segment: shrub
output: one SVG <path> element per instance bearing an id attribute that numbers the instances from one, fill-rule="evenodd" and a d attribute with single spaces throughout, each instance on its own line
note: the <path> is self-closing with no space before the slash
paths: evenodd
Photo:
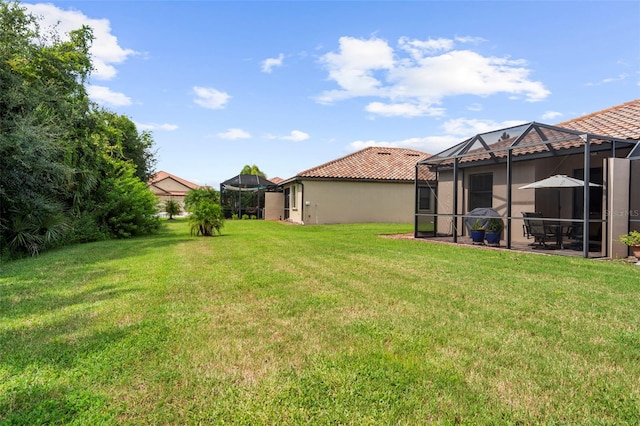
<path id="1" fill-rule="evenodd" d="M 165 211 L 169 216 L 169 220 L 173 220 L 173 216 L 178 215 L 181 213 L 181 209 L 180 204 L 176 201 L 172 199 L 166 201 L 165 206 Z"/>
<path id="2" fill-rule="evenodd" d="M 497 233 L 501 232 L 504 228 L 504 224 L 501 218 L 490 218 L 487 223 L 487 231 L 495 232 Z"/>
<path id="3" fill-rule="evenodd" d="M 224 218 L 222 209 L 219 204 L 213 202 L 208 200 L 201 200 L 196 204 L 192 204 L 190 208 L 189 224 L 191 225 L 191 235 L 213 236 L 215 232 L 221 235 L 221 230 L 224 224 Z"/>
<path id="4" fill-rule="evenodd" d="M 108 178 L 104 181 L 105 202 L 100 210 L 99 215 L 101 225 L 113 236 L 117 238 L 125 238 L 153 233 L 160 228 L 159 218 L 156 217 L 156 208 L 157 200 L 154 194 L 148 189 L 147 185 L 134 176 L 132 169 L 128 169 L 118 177 Z"/>
<path id="5" fill-rule="evenodd" d="M 189 191 L 185 197 L 184 202 L 184 207 L 186 211 L 191 212 L 191 209 L 201 201 L 209 201 L 218 204 L 220 203 L 220 195 L 218 191 L 210 187 L 200 187 L 200 188 Z"/>
<path id="6" fill-rule="evenodd" d="M 640 232 L 638 231 L 632 231 L 627 234 L 622 235 L 619 237 L 619 241 L 624 244 L 628 246 L 640 246 Z"/>

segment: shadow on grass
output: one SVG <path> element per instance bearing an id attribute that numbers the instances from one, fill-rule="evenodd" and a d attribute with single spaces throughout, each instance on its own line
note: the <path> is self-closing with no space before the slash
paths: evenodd
<path id="1" fill-rule="evenodd" d="M 64 295 L 60 292 L 50 291 L 46 289 L 33 288 L 33 282 L 21 282 L 9 287 L 0 297 L 0 319 L 16 320 L 22 318 L 40 314 L 51 314 L 57 310 L 84 304 L 95 304 L 134 291 L 126 288 L 120 289 L 113 285 L 105 285 L 94 288 L 85 288 L 79 291 L 75 290 L 73 294 Z"/>
<path id="2" fill-rule="evenodd" d="M 10 425 L 33 425 L 56 424 L 67 424 L 71 423 L 84 413 L 98 406 L 103 406 L 107 403 L 104 397 L 77 387 L 55 386 L 45 384 L 33 385 L 20 388 L 0 396 L 0 423 Z"/>
<path id="3" fill-rule="evenodd" d="M 143 321 L 133 324 L 109 324 L 106 329 L 87 323 L 85 315 L 76 315 L 65 315 L 62 319 L 27 328 L 18 328 L 0 333 L 0 376 L 2 380 L 0 396 L 0 424 L 86 424 L 113 423 L 115 419 L 102 417 L 115 415 L 106 407 L 111 401 L 111 396 L 105 391 L 125 379 L 141 360 L 153 358 L 159 347 L 167 343 L 167 328 L 149 321 Z"/>
<path id="4" fill-rule="evenodd" d="M 177 245 L 188 245 L 196 242 L 195 238 L 164 231 L 157 235 L 127 240 L 117 240 L 88 243 L 46 252 L 37 257 L 13 261 L 0 271 L 0 319 L 45 313 L 83 303 L 93 303 L 105 300 L 127 291 L 127 277 L 149 269 L 149 262 L 141 258 L 148 255 L 162 259 L 170 256 Z M 104 284 L 105 281 L 117 282 L 120 284 Z"/>
<path id="5" fill-rule="evenodd" d="M 53 264 L 57 268 L 70 266 L 79 264 L 84 265 L 100 262 L 105 262 L 144 255 L 156 250 L 164 250 L 176 245 L 193 243 L 198 240 L 190 234 L 185 224 L 184 229 L 176 230 L 174 225 L 171 229 L 163 228 L 153 235 L 123 239 L 117 239 L 84 243 L 51 249 L 33 257 L 17 259 L 8 261 L 3 259 L 0 265 L 0 284 L 3 278 L 18 275 L 22 272 L 32 273 L 35 269 L 45 269 Z M 179 222 L 176 226 L 182 226 Z"/>
<path id="6" fill-rule="evenodd" d="M 67 424 L 86 411 L 104 405 L 107 397 L 89 389 L 97 389 L 89 384 L 113 375 L 110 371 L 113 366 L 109 363 L 107 354 L 110 347 L 127 338 L 131 331 L 120 328 L 95 332 L 87 336 L 82 336 L 85 325 L 81 319 L 68 317 L 63 321 L 45 324 L 28 330 L 18 329 L 0 333 L 0 366 L 3 373 L 3 390 L 0 394 L 0 424 Z"/>

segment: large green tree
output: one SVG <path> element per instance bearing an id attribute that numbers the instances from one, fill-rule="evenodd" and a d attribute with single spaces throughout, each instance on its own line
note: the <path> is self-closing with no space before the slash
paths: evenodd
<path id="1" fill-rule="evenodd" d="M 146 178 L 152 173 L 155 161 L 151 135 L 138 132 L 132 120 L 101 109 L 89 101 L 85 87 L 92 68 L 89 51 L 93 38 L 91 28 L 83 27 L 63 38 L 57 33 L 41 33 L 38 21 L 16 2 L 0 2 L 0 256 L 27 253 L 33 254 L 58 244 L 112 237 L 119 237 L 147 232 L 157 228 L 157 219 L 148 213 L 155 202 L 146 189 Z M 115 211 L 113 205 L 116 209 L 134 208 L 137 213 L 127 216 Z M 114 227 L 114 216 L 119 224 Z"/>
<path id="2" fill-rule="evenodd" d="M 68 161 L 68 139 L 73 135 L 76 117 L 85 115 L 89 105 L 83 84 L 91 69 L 88 51 L 92 32 L 86 27 L 71 33 L 68 41 L 55 40 L 47 45 L 38 31 L 37 21 L 16 4 L 2 2 L 0 6 L 0 171 L 0 249 L 4 252 L 26 252 L 34 254 L 62 239 L 69 224 L 65 209 L 76 188 L 73 184 L 74 168 Z"/>

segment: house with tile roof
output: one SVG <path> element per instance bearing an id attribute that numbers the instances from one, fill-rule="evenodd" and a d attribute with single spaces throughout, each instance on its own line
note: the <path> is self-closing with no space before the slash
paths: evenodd
<path id="1" fill-rule="evenodd" d="M 454 242 L 465 242 L 469 232 L 464 221 L 475 208 L 490 208 L 499 214 L 506 226 L 502 236 L 502 245 L 511 248 L 519 244 L 536 244 L 541 247 L 557 249 L 560 254 L 568 246 L 578 250 L 585 257 L 626 258 L 629 249 L 616 240 L 631 229 L 640 229 L 640 158 L 640 98 L 629 102 L 554 125 L 533 122 L 476 135 L 418 163 L 417 172 L 435 173 L 434 194 L 436 201 L 433 214 L 428 214 L 415 210 L 415 237 L 449 237 Z M 558 175 L 579 179 L 578 187 L 547 187 L 541 180 Z M 531 221 L 523 216 L 533 213 L 543 216 L 540 223 L 547 236 L 531 236 Z M 527 186 L 544 186 L 539 189 L 526 189 Z"/>
<path id="2" fill-rule="evenodd" d="M 150 190 L 157 196 L 161 203 L 163 203 L 171 199 L 180 203 L 182 210 L 184 207 L 184 198 L 189 191 L 200 187 L 196 184 L 164 171 L 159 171 L 150 178 L 147 184 Z"/>
<path id="3" fill-rule="evenodd" d="M 266 203 L 266 219 L 280 219 L 302 224 L 369 223 L 373 222 L 412 223 L 414 211 L 413 204 L 416 197 L 415 172 L 417 163 L 429 157 L 429 154 L 411 149 L 380 147 L 369 147 L 337 159 L 303 171 L 294 176 L 279 183 L 283 192 L 267 194 L 273 201 L 273 207 L 269 208 L 270 199 Z M 431 198 L 423 199 L 418 194 L 422 209 L 429 211 L 432 202 Z M 422 190 L 423 181 L 417 191 L 430 197 L 431 192 Z M 433 175 L 429 174 L 425 180 Z"/>

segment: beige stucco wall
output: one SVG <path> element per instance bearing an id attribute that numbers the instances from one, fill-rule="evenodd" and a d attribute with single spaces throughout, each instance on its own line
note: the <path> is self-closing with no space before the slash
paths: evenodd
<path id="1" fill-rule="evenodd" d="M 440 172 L 438 175 L 437 193 L 436 204 L 436 210 L 438 214 L 453 214 L 453 172 L 446 171 L 448 172 Z M 448 234 L 452 232 L 452 218 L 445 216 L 438 216 L 436 221 L 437 227 L 437 232 L 440 234 Z M 459 181 L 458 188 L 459 194 L 461 190 L 461 184 Z"/>
<path id="2" fill-rule="evenodd" d="M 512 168 L 512 225 L 512 241 L 526 240 L 522 231 L 522 212 L 534 211 L 534 194 L 532 190 L 518 190 L 517 188 L 534 181 L 535 168 L 532 162 L 521 162 Z M 506 217 L 507 186 L 506 181 L 506 168 L 505 164 L 459 170 L 458 188 L 458 214 L 468 213 L 468 192 L 470 176 L 476 174 L 493 173 L 493 199 L 491 207 L 498 212 L 501 216 Z M 439 174 L 437 209 L 439 213 L 453 213 L 453 171 L 448 171 Z M 438 233 L 451 233 L 451 217 L 438 217 Z M 466 235 L 468 231 L 464 228 L 462 219 L 458 219 L 458 235 Z"/>
<path id="3" fill-rule="evenodd" d="M 185 196 L 177 195 L 173 196 L 165 195 L 156 195 L 156 196 L 160 202 L 164 204 L 165 202 L 169 200 L 173 200 L 177 202 L 181 205 L 181 208 L 183 208 Z"/>
<path id="4" fill-rule="evenodd" d="M 173 200 L 179 203 L 181 210 L 184 210 L 184 195 L 169 195 L 162 190 L 169 192 L 183 192 L 187 193 L 192 189 L 170 178 L 168 178 L 149 186 L 151 190 L 160 202 L 159 207 L 160 210 L 164 210 L 164 203 L 169 200 Z"/>
<path id="5" fill-rule="evenodd" d="M 535 181 L 543 179 L 552 175 L 563 174 L 570 176 L 574 176 L 574 171 L 578 169 L 584 169 L 584 156 L 580 154 L 579 155 L 563 156 L 556 158 L 550 158 L 536 161 L 535 174 Z M 557 217 L 557 193 L 555 189 L 536 190 L 536 208 L 546 216 L 553 217 Z M 573 214 L 572 207 L 573 207 L 572 190 L 561 190 L 561 218 L 571 218 Z M 590 162 L 591 168 L 603 167 L 607 159 L 607 154 L 601 152 L 590 156 Z"/>
<path id="6" fill-rule="evenodd" d="M 284 194 L 281 192 L 266 192 L 265 195 L 264 220 L 282 220 L 284 217 Z"/>
<path id="7" fill-rule="evenodd" d="M 316 224 L 359 223 L 383 222 L 396 223 L 412 223 L 414 219 L 415 192 L 413 183 L 398 183 L 345 181 L 303 180 L 299 186 L 297 209 L 291 202 L 290 220 L 295 223 Z"/>
<path id="8" fill-rule="evenodd" d="M 517 161 L 512 164 L 512 188 L 511 192 L 512 202 L 512 232 L 511 237 L 514 242 L 527 241 L 522 230 L 523 222 L 521 218 L 523 212 L 540 211 L 545 217 L 558 217 L 558 191 L 551 189 L 518 189 L 522 186 L 545 178 L 555 174 L 573 175 L 575 170 L 584 168 L 584 155 L 575 155 L 555 158 L 540 159 L 528 161 Z M 459 169 L 458 196 L 458 215 L 468 212 L 468 192 L 470 176 L 474 174 L 493 173 L 493 202 L 491 207 L 504 217 L 506 216 L 506 198 L 507 194 L 506 175 L 506 164 L 501 164 Z M 440 172 L 438 179 L 438 213 L 453 213 L 452 209 L 453 185 L 453 171 Z M 573 196 L 572 190 L 560 190 L 561 218 L 572 218 Z M 451 233 L 451 218 L 445 217 L 438 217 L 438 233 Z M 591 167 L 602 167 L 605 160 L 605 155 L 600 153 L 591 157 Z M 464 235 L 468 232 L 464 230 L 460 219 L 458 226 L 458 235 Z"/>
<path id="9" fill-rule="evenodd" d="M 630 181 L 630 190 L 632 194 L 630 202 L 630 218 L 634 220 L 640 220 L 640 160 L 635 160 L 630 162 L 630 172 L 631 176 Z M 632 222 L 630 226 L 631 229 L 640 231 L 640 222 Z"/>
<path id="10" fill-rule="evenodd" d="M 188 191 L 192 188 L 190 188 L 172 179 L 163 179 L 162 181 L 155 183 L 155 187 L 156 186 L 170 192 L 177 191 Z"/>

